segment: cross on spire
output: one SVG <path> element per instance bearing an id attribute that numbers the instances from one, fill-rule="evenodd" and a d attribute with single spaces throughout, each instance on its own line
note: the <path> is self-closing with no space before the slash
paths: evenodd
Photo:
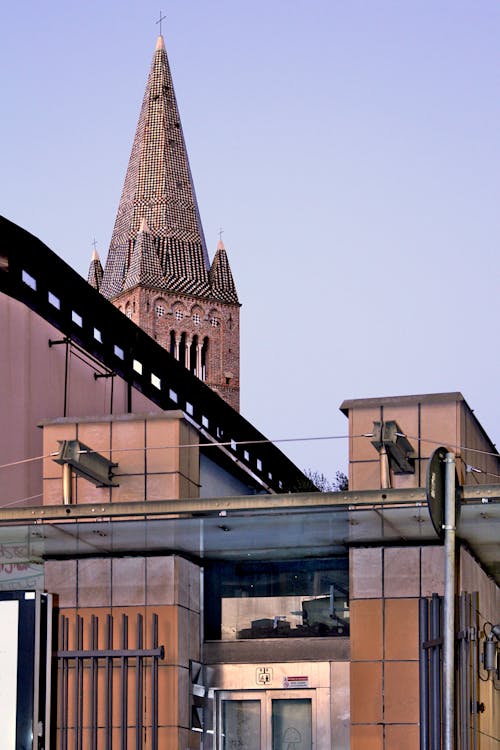
<path id="1" fill-rule="evenodd" d="M 159 24 L 160 30 L 160 37 L 162 34 L 162 21 L 166 19 L 166 16 L 162 15 L 162 11 L 160 9 L 160 16 L 158 20 L 157 22 L 156 20 L 156 24 Z"/>
<path id="2" fill-rule="evenodd" d="M 97 246 L 97 242 L 95 238 L 94 236 L 92 244 L 94 250 L 96 250 Z"/>
<path id="3" fill-rule="evenodd" d="M 218 233 L 219 235 L 219 241 L 222 241 L 222 235 L 224 231 L 222 227 L 221 226 Z"/>

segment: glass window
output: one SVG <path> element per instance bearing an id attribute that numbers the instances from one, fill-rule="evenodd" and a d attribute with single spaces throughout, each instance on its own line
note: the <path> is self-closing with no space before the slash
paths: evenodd
<path id="1" fill-rule="evenodd" d="M 261 705 L 260 700 L 223 700 L 222 705 L 222 750 L 261 750 L 261 727 L 260 723 Z"/>
<path id="2" fill-rule="evenodd" d="M 349 632 L 348 564 L 347 556 L 338 558 L 294 561 L 239 562 L 207 563 L 205 570 L 205 630 L 207 638 L 213 640 L 231 640 L 284 637 L 348 636 Z"/>
<path id="3" fill-rule="evenodd" d="M 183 318 L 183 312 L 179 310 L 178 309 L 175 313 L 175 318 L 178 320 L 182 320 Z"/>
<path id="4" fill-rule="evenodd" d="M 312 715 L 310 699 L 272 699 L 272 750 L 281 750 L 285 748 L 293 748 L 293 750 L 310 750 L 312 746 Z"/>
<path id="5" fill-rule="evenodd" d="M 164 305 L 157 304 L 155 308 L 155 313 L 158 318 L 164 317 L 165 313 L 165 309 Z"/>

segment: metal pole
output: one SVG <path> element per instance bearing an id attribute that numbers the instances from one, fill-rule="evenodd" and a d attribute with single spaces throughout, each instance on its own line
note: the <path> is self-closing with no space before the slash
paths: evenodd
<path id="1" fill-rule="evenodd" d="M 419 682 L 420 704 L 420 750 L 429 750 L 429 649 L 424 647 L 424 643 L 429 640 L 429 631 L 428 600 L 422 597 L 419 601 L 419 623 L 420 657 L 419 662 L 420 678 Z"/>
<path id="2" fill-rule="evenodd" d="M 71 465 L 67 463 L 63 463 L 63 505 L 72 505 L 72 474 Z"/>
<path id="3" fill-rule="evenodd" d="M 445 461 L 446 465 L 445 482 L 445 518 L 444 529 L 445 533 L 444 608 L 443 641 L 443 750 L 453 750 L 454 744 L 454 725 L 455 715 L 454 684 L 455 619 L 455 493 L 455 453 L 447 453 Z"/>

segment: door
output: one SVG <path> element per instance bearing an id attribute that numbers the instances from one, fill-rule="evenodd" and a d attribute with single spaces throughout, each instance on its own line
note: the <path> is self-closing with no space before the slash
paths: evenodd
<path id="1" fill-rule="evenodd" d="M 267 691 L 219 691 L 217 702 L 217 750 L 315 750 L 315 709 L 314 690 L 269 690 Z"/>

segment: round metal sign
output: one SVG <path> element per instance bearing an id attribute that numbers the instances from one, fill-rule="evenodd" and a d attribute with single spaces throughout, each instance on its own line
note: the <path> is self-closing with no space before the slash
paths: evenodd
<path id="1" fill-rule="evenodd" d="M 444 539 L 444 531 L 443 526 L 445 522 L 445 503 L 446 465 L 445 461 L 448 449 L 441 446 L 434 451 L 429 461 L 427 473 L 426 493 L 430 516 L 434 528 L 440 539 Z M 457 473 L 455 470 L 455 527 L 458 523 L 460 508 L 460 490 Z"/>

